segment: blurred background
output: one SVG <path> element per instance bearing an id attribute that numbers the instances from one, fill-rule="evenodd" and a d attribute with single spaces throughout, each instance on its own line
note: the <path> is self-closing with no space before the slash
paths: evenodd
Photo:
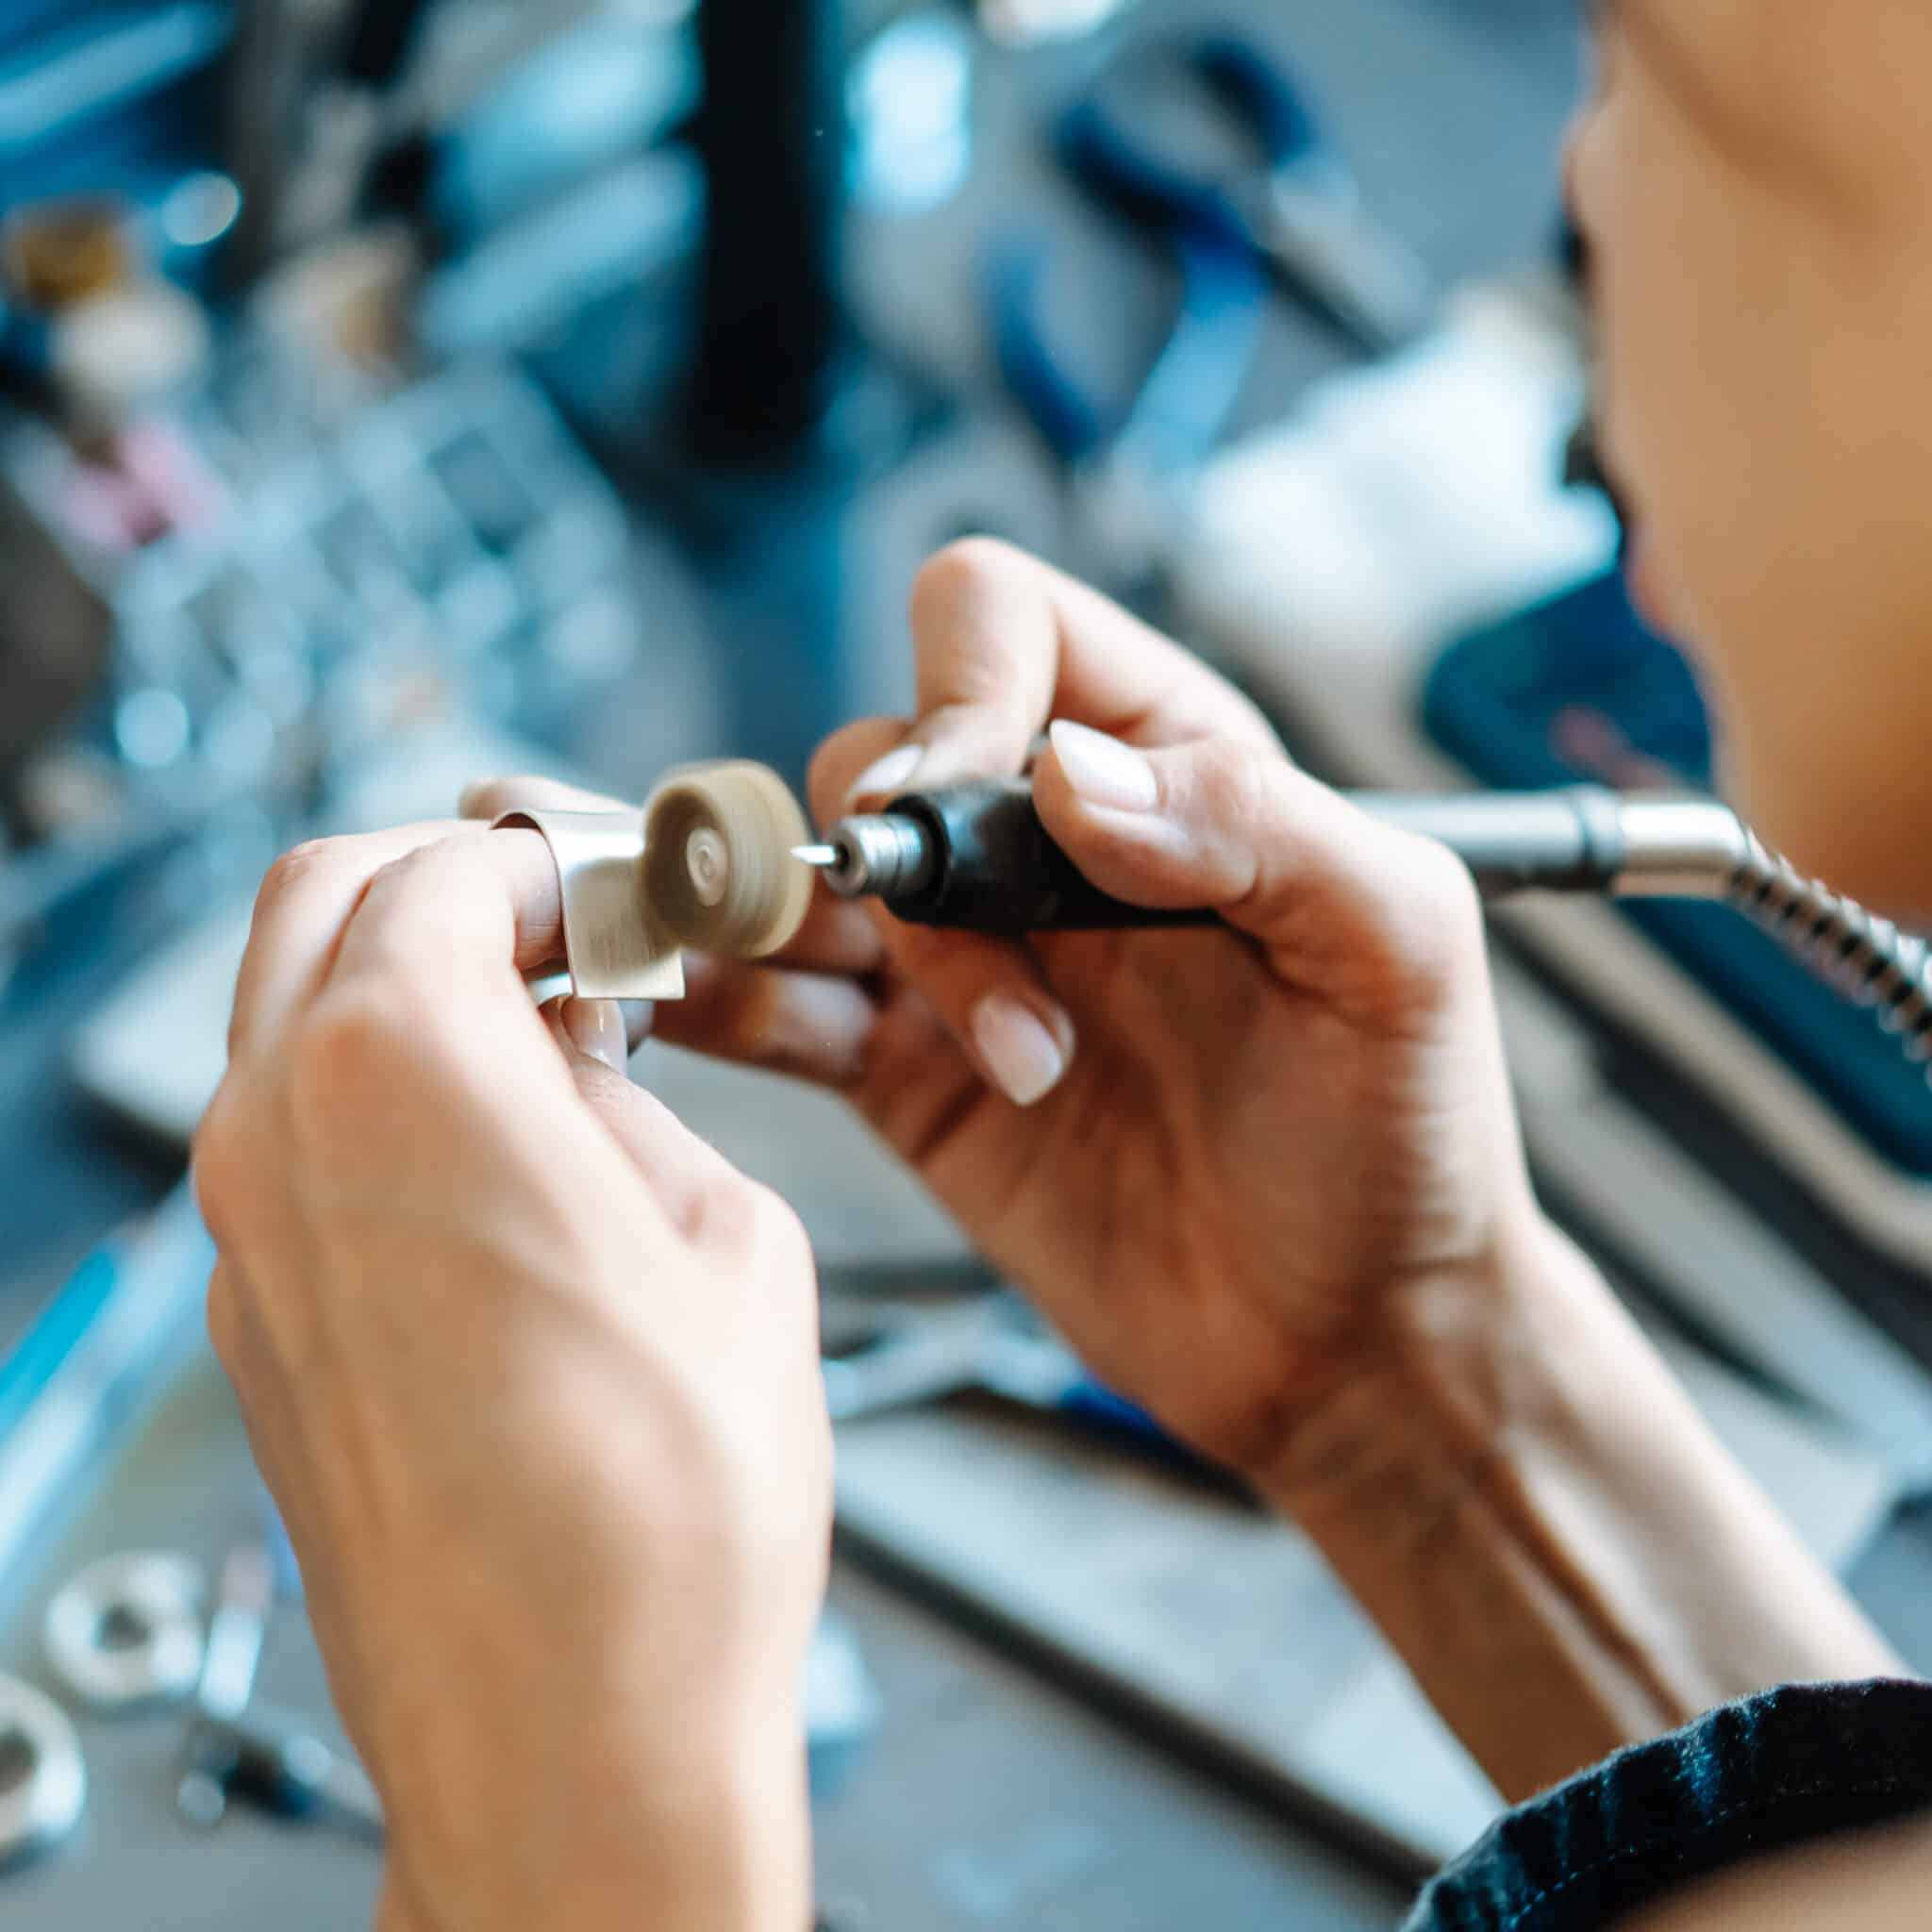
<path id="1" fill-rule="evenodd" d="M 472 777 L 540 769 L 633 797 L 682 759 L 751 756 L 799 780 L 815 742 L 852 715 L 909 705 L 906 595 L 921 559 L 961 533 L 999 534 L 1099 582 L 1246 686 L 1325 776 L 1376 786 L 1704 783 L 1712 726 L 1683 660 L 1631 615 L 1584 440 L 1591 344 L 1557 172 L 1587 52 L 1573 9 L 1540 0 L 13 0 L 0 11 L 0 1918 L 8 1927 L 342 1925 L 369 1913 L 381 1824 L 331 1714 L 290 1562 L 200 1329 L 208 1247 L 181 1182 L 188 1138 L 221 1073 L 226 1004 L 255 883 L 297 838 L 446 812 Z M 840 1565 L 808 1689 L 825 1922 L 835 1927 L 1392 1927 L 1418 1875 L 1476 1834 L 1498 1802 L 1301 1540 L 1108 1396 L 851 1125 L 817 1099 L 647 1049 L 635 1071 L 805 1213 L 824 1267 L 827 1381 L 841 1426 Z M 1498 987 L 1539 1186 L 1625 1292 L 1725 1436 L 1916 1662 L 1932 1665 L 1931 1096 L 1888 1041 L 1723 910 L 1563 905 L 1498 915 Z"/>

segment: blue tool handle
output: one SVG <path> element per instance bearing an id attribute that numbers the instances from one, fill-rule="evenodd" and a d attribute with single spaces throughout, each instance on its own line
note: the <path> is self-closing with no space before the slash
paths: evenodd
<path id="1" fill-rule="evenodd" d="M 1098 198 L 1133 222 L 1159 230 L 1189 232 L 1240 248 L 1253 244 L 1249 225 L 1228 195 L 1219 187 L 1164 163 L 1126 136 L 1114 120 L 1092 100 L 1079 102 L 1061 117 L 1056 141 L 1062 164 Z"/>
<path id="2" fill-rule="evenodd" d="M 1172 1441 L 1147 1412 L 1089 1377 L 1074 1384 L 1061 1398 L 1060 1410 L 1073 1419 L 1103 1424 L 1110 1428 L 1168 1442 Z"/>
<path id="3" fill-rule="evenodd" d="M 1037 294 L 1042 263 L 1039 251 L 1016 243 L 998 250 L 988 265 L 984 283 L 995 354 L 1002 377 L 1055 456 L 1070 467 L 1083 462 L 1104 444 L 1113 431 L 1097 405 L 1057 358 L 1046 341 Z"/>
<path id="4" fill-rule="evenodd" d="M 1330 151 L 1330 145 L 1306 94 L 1276 61 L 1247 41 L 1229 33 L 1205 36 L 1194 48 L 1194 63 L 1204 81 L 1228 107 L 1255 126 L 1274 167 L 1284 168 Z"/>
<path id="5" fill-rule="evenodd" d="M 1178 242 L 1184 291 L 1182 310 L 1168 344 L 1147 378 L 1115 445 L 1160 477 L 1186 475 L 1211 457 L 1239 404 L 1258 349 L 1265 318 L 1266 286 L 1263 270 L 1250 253 L 1190 235 Z"/>
<path id="6" fill-rule="evenodd" d="M 1062 1416 L 1100 1436 L 1111 1438 L 1157 1465 L 1221 1485 L 1232 1480 L 1226 1472 L 1208 1462 L 1166 1431 L 1147 1412 L 1089 1377 L 1082 1377 L 1062 1395 L 1058 1406 Z"/>

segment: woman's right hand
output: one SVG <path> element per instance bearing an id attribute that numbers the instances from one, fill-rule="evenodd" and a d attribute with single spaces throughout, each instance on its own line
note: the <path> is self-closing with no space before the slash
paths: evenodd
<path id="1" fill-rule="evenodd" d="M 1100 1374 L 1300 1521 L 1503 1792 L 1525 1797 L 1616 1749 L 1774 1682 L 1886 1674 L 1897 1660 L 1727 1454 L 1588 1262 L 1541 1217 L 1528 1185 L 1505 1073 L 1473 883 L 1446 850 L 1383 825 L 1296 770 L 1255 709 L 1197 661 L 1086 589 L 1005 546 L 974 541 L 941 554 L 914 597 L 920 715 L 845 730 L 816 761 L 813 806 L 823 821 L 902 789 L 1020 771 L 1041 728 L 1054 726 L 1033 785 L 1047 828 L 1103 890 L 1149 907 L 1214 906 L 1234 930 L 1055 935 L 1020 945 L 918 927 L 824 896 L 786 957 L 762 966 L 692 960 L 690 998 L 658 1011 L 662 1038 L 810 1076 L 843 1091 Z M 482 789 L 473 811 L 541 802 L 517 783 Z"/>
<path id="2" fill-rule="evenodd" d="M 914 594 L 920 715 L 849 727 L 816 760 L 811 801 L 821 821 L 895 791 L 1021 771 L 1038 733 L 1054 728 L 1033 781 L 1048 829 L 1103 889 L 1143 906 L 1213 906 L 1234 930 L 1050 936 L 1024 945 L 914 927 L 824 896 L 801 937 L 778 963 L 694 962 L 689 999 L 658 1009 L 658 1037 L 813 1077 L 847 1094 L 1008 1275 L 1027 1290 L 1097 1371 L 1190 1441 L 1273 1488 L 1310 1419 L 1341 1391 L 1384 1385 L 1392 1367 L 1481 1329 L 1511 1255 L 1542 1238 L 1524 1175 L 1491 1000 L 1477 898 L 1463 869 L 1441 848 L 1381 825 L 1295 769 L 1254 707 L 1191 656 L 1083 587 L 1005 545 L 971 541 L 929 563 Z M 534 802 L 528 783 L 509 780 L 472 797 L 479 813 Z"/>

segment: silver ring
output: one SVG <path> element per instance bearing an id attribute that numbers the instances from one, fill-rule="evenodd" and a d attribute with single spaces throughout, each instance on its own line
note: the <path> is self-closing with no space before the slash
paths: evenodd
<path id="1" fill-rule="evenodd" d="M 0 1768 L 9 1774 L 0 1781 L 0 1867 L 48 1850 L 71 1834 L 83 1813 L 86 1798 L 86 1773 L 77 1737 L 67 1716 L 46 1696 L 17 1679 L 0 1676 Z"/>
<path id="2" fill-rule="evenodd" d="M 682 951 L 652 915 L 643 886 L 644 828 L 641 813 L 520 810 L 497 818 L 492 827 L 535 829 L 548 844 L 559 879 L 562 935 L 572 991 L 577 997 L 642 1000 L 680 999 L 685 991 Z"/>
<path id="3" fill-rule="evenodd" d="M 208 1591 L 203 1569 L 186 1557 L 164 1553 L 138 1553 L 107 1557 L 83 1569 L 57 1592 L 45 1611 L 42 1634 L 48 1665 L 67 1691 L 91 1708 L 109 1715 L 177 1701 L 195 1690 L 205 1652 L 201 1610 Z"/>

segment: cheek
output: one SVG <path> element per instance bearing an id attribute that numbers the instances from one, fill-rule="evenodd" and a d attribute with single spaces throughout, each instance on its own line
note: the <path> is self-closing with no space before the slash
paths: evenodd
<path id="1" fill-rule="evenodd" d="M 1701 643 L 1721 649 L 1741 591 L 1756 580 L 1762 542 L 1802 516 L 1789 488 L 1798 454 L 1787 445 L 1791 359 L 1780 309 L 1790 294 L 1768 239 L 1753 231 L 1758 219 L 1724 167 L 1693 144 L 1634 80 L 1606 112 L 1588 160 L 1598 235 L 1598 291 L 1608 453 L 1629 485 L 1683 619 Z"/>
<path id="2" fill-rule="evenodd" d="M 1932 703 L 1932 557 L 1919 511 L 1932 470 L 1932 407 L 1921 407 L 1916 343 L 1932 340 L 1932 297 L 1900 285 L 1898 260 L 1932 259 L 1932 237 L 1897 237 L 1879 248 L 1822 210 L 1755 184 L 1707 150 L 1674 112 L 1630 81 L 1592 132 L 1582 171 L 1597 246 L 1607 454 L 1629 486 L 1672 616 L 1696 653 L 1720 722 L 1726 781 L 1742 808 L 1806 864 L 1893 907 L 1932 903 L 1932 866 L 1921 881 L 1901 864 L 1900 820 L 1932 818 L 1932 768 L 1900 725 Z"/>

